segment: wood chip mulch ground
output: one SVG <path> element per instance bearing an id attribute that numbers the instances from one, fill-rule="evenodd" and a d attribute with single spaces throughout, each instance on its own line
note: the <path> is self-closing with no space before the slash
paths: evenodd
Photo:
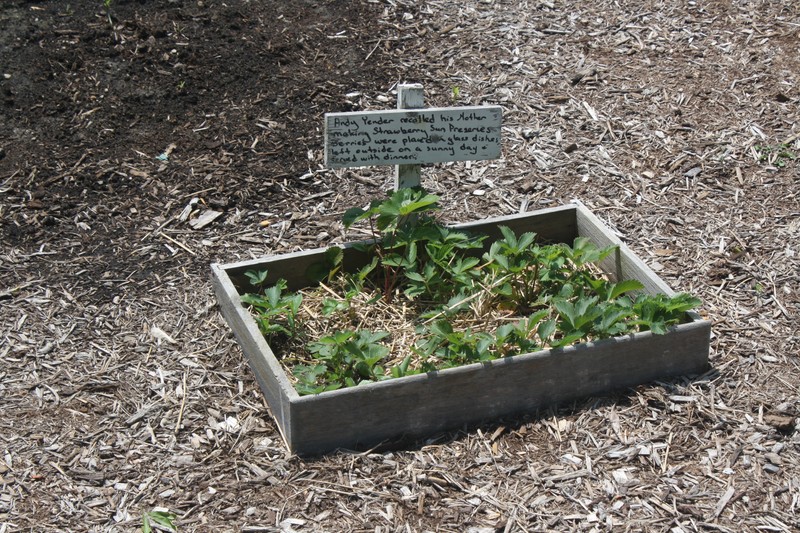
<path id="1" fill-rule="evenodd" d="M 179 531 L 777 531 L 800 531 L 800 116 L 800 5 L 793 2 L 431 0 L 184 2 L 166 0 L 74 2 L 10 0 L 0 13 L 0 531 L 135 531 L 144 513 L 163 507 L 176 514 Z M 443 164 L 424 169 L 424 186 L 443 197 L 445 219 L 463 221 L 563 204 L 577 197 L 591 208 L 676 290 L 694 292 L 714 325 L 709 371 L 445 434 L 397 447 L 303 459 L 288 454 L 249 368 L 219 313 L 210 287 L 208 265 L 342 242 L 341 212 L 385 193 L 393 182 L 386 168 L 328 171 L 321 166 L 323 112 L 393 108 L 397 81 L 422 82 L 430 106 L 497 104 L 504 108 L 503 158 L 492 162 Z"/>

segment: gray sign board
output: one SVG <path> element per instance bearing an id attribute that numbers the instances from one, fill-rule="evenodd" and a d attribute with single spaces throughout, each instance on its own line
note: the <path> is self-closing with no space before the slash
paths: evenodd
<path id="1" fill-rule="evenodd" d="M 472 106 L 464 107 L 409 109 L 344 113 L 330 113 L 325 115 L 325 164 L 330 168 L 354 167 L 377 165 L 403 165 L 472 160 L 485 160 L 498 158 L 501 152 L 500 141 L 501 134 L 502 110 L 500 106 Z"/>

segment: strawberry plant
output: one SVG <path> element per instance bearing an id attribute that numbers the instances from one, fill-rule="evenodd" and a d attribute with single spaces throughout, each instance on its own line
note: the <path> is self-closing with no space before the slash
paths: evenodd
<path id="1" fill-rule="evenodd" d="M 370 261 L 357 272 L 343 272 L 343 249 L 331 247 L 306 272 L 307 277 L 319 281 L 319 286 L 296 292 L 288 291 L 284 279 L 266 287 L 267 272 L 246 272 L 255 292 L 242 296 L 243 302 L 250 306 L 264 336 L 284 342 L 284 364 L 290 367 L 299 394 L 315 394 L 344 387 L 537 351 L 644 331 L 662 334 L 686 318 L 686 313 L 701 303 L 688 294 L 648 296 L 639 292 L 645 288 L 636 280 L 611 281 L 599 274 L 598 264 L 615 251 L 615 247 L 599 248 L 581 236 L 570 245 L 539 242 L 533 232 L 517 234 L 507 227 L 500 227 L 501 237 L 486 246 L 486 236 L 472 235 L 443 226 L 435 220 L 438 198 L 420 189 L 401 189 L 385 200 L 372 202 L 368 208 L 352 208 L 343 215 L 346 229 L 357 223 L 369 224 L 374 240 L 357 245 Z"/>
<path id="2" fill-rule="evenodd" d="M 380 380 L 384 377 L 383 368 L 377 364 L 388 355 L 389 349 L 378 342 L 389 335 L 386 331 L 372 332 L 365 330 L 354 331 L 348 330 L 336 332 L 308 345 L 308 349 L 319 363 L 314 365 L 300 365 L 296 367 L 294 373 L 299 380 L 298 393 L 316 393 L 339 388 L 345 386 L 353 386 L 360 382 Z M 321 386 L 317 382 L 324 377 L 325 383 Z"/>
<path id="3" fill-rule="evenodd" d="M 298 333 L 298 317 L 300 306 L 302 302 L 302 295 L 297 293 L 286 293 L 287 285 L 285 280 L 280 279 L 274 285 L 263 290 L 263 294 L 253 293 L 247 293 L 242 296 L 242 301 L 251 306 L 256 312 L 256 319 L 260 329 L 268 340 L 280 335 L 291 337 Z M 246 272 L 246 275 L 252 284 L 258 287 L 262 286 L 267 276 L 267 271 L 257 272 Z"/>

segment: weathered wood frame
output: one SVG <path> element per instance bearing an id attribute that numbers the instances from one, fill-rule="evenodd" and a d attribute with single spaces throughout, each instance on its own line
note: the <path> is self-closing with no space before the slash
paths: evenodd
<path id="1" fill-rule="evenodd" d="M 294 289 L 313 283 L 303 277 L 307 267 L 318 260 L 324 248 L 224 265 L 212 264 L 213 283 L 223 316 L 230 325 L 258 381 L 289 449 L 299 454 L 321 454 L 337 448 L 361 449 L 398 437 L 419 437 L 498 417 L 530 412 L 542 407 L 673 376 L 703 373 L 708 365 L 710 322 L 692 313 L 689 321 L 660 336 L 647 332 L 519 356 L 307 396 L 299 396 L 248 310 L 240 303 L 241 292 L 247 292 L 246 270 L 268 268 L 270 282 L 284 277 Z M 499 236 L 498 225 L 505 225 L 517 232 L 535 231 L 543 241 L 571 243 L 576 236 L 585 236 L 599 246 L 616 245 L 619 249 L 600 265 L 613 279 L 636 279 L 645 284 L 645 292 L 673 294 L 669 287 L 581 203 L 523 214 L 489 219 L 458 226 L 473 231 Z M 344 245 L 344 269 L 352 269 L 365 262 L 365 256 L 350 245 Z"/>

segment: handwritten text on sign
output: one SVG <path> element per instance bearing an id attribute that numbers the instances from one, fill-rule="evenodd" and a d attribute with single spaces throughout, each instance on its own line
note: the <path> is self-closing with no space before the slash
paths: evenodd
<path id="1" fill-rule="evenodd" d="M 454 161 L 494 159 L 500 157 L 500 134 L 502 111 L 500 106 L 478 106 L 474 107 L 428 108 L 417 110 L 375 111 L 347 113 L 330 113 L 325 115 L 325 165 L 332 168 L 378 165 L 418 164 Z"/>

